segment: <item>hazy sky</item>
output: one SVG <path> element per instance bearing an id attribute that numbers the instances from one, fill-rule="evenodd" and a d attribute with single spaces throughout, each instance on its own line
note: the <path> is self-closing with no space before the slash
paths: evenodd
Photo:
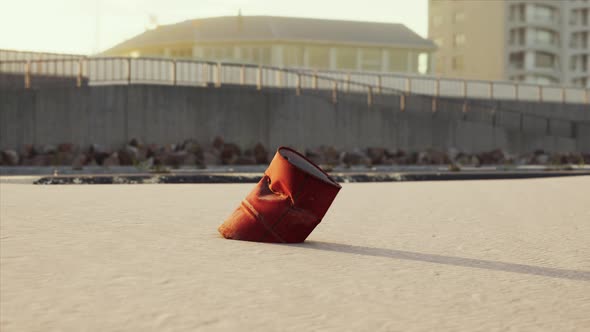
<path id="1" fill-rule="evenodd" d="M 77 53 L 91 53 L 97 49 L 104 50 L 120 42 L 144 31 L 148 24 L 150 15 L 156 15 L 159 24 L 167 24 L 193 18 L 230 15 L 237 15 L 240 8 L 243 15 L 268 15 L 344 19 L 402 23 L 423 36 L 427 35 L 427 0 L 372 0 L 356 1 L 334 0 L 0 0 L 0 48 L 9 49 Z"/>

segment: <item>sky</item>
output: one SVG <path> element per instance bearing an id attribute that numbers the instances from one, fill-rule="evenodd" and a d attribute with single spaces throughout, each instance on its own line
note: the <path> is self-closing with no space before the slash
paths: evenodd
<path id="1" fill-rule="evenodd" d="M 88 0 L 0 0 L 0 49 L 5 49 L 84 54 L 90 54 L 105 50 L 125 40 L 143 32 L 150 24 L 150 17 L 155 17 L 159 25 L 174 23 L 195 18 L 235 15 L 241 10 L 242 15 L 270 15 L 402 23 L 423 37 L 427 36 L 427 0 L 372 0 L 356 1 L 332 0 Z"/>

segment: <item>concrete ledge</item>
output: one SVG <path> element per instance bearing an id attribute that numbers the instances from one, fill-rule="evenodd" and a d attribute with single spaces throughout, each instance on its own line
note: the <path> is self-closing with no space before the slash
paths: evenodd
<path id="1" fill-rule="evenodd" d="M 338 182 L 345 183 L 390 182 L 417 181 L 440 181 L 518 179 L 577 176 L 590 176 L 590 171 L 532 171 L 510 172 L 492 172 L 427 172 L 397 173 L 332 173 L 331 177 Z M 34 184 L 56 185 L 73 184 L 177 184 L 190 183 L 194 184 L 219 183 L 257 183 L 262 177 L 258 174 L 193 174 L 187 175 L 169 174 L 107 175 L 72 175 L 43 177 L 35 180 Z"/>

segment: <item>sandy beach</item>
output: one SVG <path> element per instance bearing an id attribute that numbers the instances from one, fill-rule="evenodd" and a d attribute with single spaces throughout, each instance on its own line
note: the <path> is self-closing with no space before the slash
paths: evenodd
<path id="1" fill-rule="evenodd" d="M 0 331 L 15 331 L 435 331 L 590 331 L 590 176 L 553 179 L 345 184 L 323 221 L 303 245 L 278 245 L 232 241 L 221 238 L 216 229 L 252 188 L 252 184 L 174 185 L 87 185 L 41 186 L 0 182 Z"/>

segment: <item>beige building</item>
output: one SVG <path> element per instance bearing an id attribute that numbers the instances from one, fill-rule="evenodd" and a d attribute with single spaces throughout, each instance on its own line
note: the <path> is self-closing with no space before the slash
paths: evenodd
<path id="1" fill-rule="evenodd" d="M 474 0 L 466 1 L 444 0 L 429 0 L 429 38 L 437 44 L 438 48 L 435 58 L 435 73 L 445 77 L 492 80 L 510 80 L 543 84 L 557 84 L 590 87 L 590 27 L 589 22 L 590 0 Z"/>
<path id="2" fill-rule="evenodd" d="M 286 67 L 312 68 L 326 70 L 366 71 L 383 72 L 428 73 L 431 67 L 428 57 L 436 48 L 433 42 L 423 38 L 401 24 L 262 16 L 239 16 L 230 17 L 219 17 L 192 20 L 170 25 L 160 26 L 128 40 L 106 51 L 103 55 L 142 56 L 160 56 L 258 64 Z"/>

